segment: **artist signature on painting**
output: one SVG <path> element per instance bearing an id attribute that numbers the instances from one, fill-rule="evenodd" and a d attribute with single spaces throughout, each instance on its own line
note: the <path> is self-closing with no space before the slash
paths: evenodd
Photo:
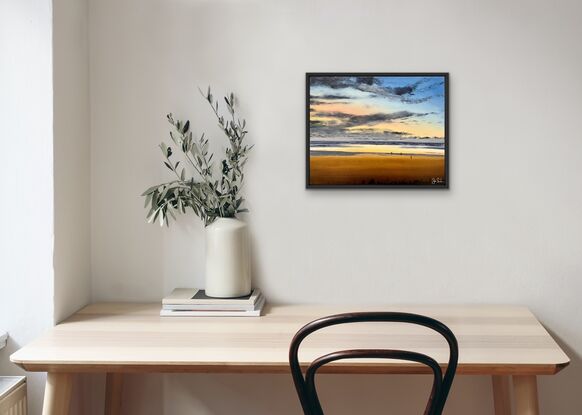
<path id="1" fill-rule="evenodd" d="M 438 177 L 433 177 L 431 180 L 431 184 L 435 185 L 436 184 L 443 184 L 444 182 L 444 180 L 442 178 Z"/>

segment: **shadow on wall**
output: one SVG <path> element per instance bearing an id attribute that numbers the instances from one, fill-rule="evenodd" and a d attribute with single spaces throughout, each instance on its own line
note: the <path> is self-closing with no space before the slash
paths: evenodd
<path id="1" fill-rule="evenodd" d="M 249 241 L 250 245 L 251 265 L 251 269 L 252 287 L 266 287 L 266 281 L 264 281 L 262 269 L 259 265 L 263 262 L 260 261 L 259 254 L 260 250 L 258 248 L 256 239 L 252 227 L 249 223 Z"/>
<path id="2" fill-rule="evenodd" d="M 12 337 L 8 336 L 6 346 L 0 350 L 0 363 L 1 375 L 22 375 L 23 371 L 14 364 L 10 362 L 10 356 L 15 352 L 22 346 L 16 343 Z"/>
<path id="3" fill-rule="evenodd" d="M 572 407 L 571 398 L 580 395 L 580 379 L 582 379 L 582 357 L 578 354 L 569 346 L 554 332 L 546 327 L 546 329 L 570 359 L 570 364 L 558 374 L 554 376 L 539 376 L 538 387 L 540 391 L 540 398 L 541 412 L 544 413 L 568 414 L 575 413 L 576 409 Z"/>
<path id="4" fill-rule="evenodd" d="M 172 412 L 164 411 L 163 404 L 163 398 L 165 391 L 164 379 L 165 375 L 161 374 L 125 374 L 124 379 L 122 401 L 122 413 L 127 414 L 152 415 L 173 414 Z M 71 415 L 101 415 L 104 413 L 105 381 L 105 375 L 83 375 L 82 384 L 85 402 L 78 412 L 71 412 Z M 90 407 L 90 414 L 85 410 Z M 194 412 L 187 412 L 190 414 Z"/>
<path id="5" fill-rule="evenodd" d="M 300 415 L 301 409 L 290 375 L 198 374 L 169 374 L 165 375 L 128 375 L 124 389 L 124 412 L 145 415 L 172 414 L 225 415 L 229 414 L 250 415 Z M 392 413 L 407 414 L 422 413 L 430 388 L 429 376 L 413 375 L 330 375 L 322 374 L 318 381 L 322 403 L 328 412 L 338 415 L 358 414 L 362 415 L 383 413 L 388 409 Z M 470 413 L 474 415 L 489 415 L 493 412 L 492 404 L 473 406 L 485 389 L 490 391 L 490 380 L 486 377 L 463 376 L 456 380 L 447 407 L 447 413 Z M 167 398 L 163 401 L 160 393 L 162 389 Z M 244 408 L 239 407 L 244 401 Z"/>

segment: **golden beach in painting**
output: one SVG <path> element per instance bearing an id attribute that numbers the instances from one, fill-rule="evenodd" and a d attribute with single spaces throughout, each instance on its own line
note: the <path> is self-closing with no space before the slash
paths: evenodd
<path id="1" fill-rule="evenodd" d="M 309 78 L 309 186 L 383 186 L 446 186 L 445 75 L 423 76 L 340 76 L 314 75 Z"/>
<path id="2" fill-rule="evenodd" d="M 443 158 L 428 156 L 403 156 L 397 155 L 393 156 L 375 155 L 356 155 L 348 157 L 340 156 L 313 156 L 310 161 L 311 171 L 311 183 L 315 185 L 367 185 L 390 184 L 413 185 L 431 185 L 439 183 L 443 180 L 445 175 Z"/>

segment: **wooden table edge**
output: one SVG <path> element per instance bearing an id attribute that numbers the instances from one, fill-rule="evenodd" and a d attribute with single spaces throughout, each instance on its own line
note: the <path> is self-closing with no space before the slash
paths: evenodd
<path id="1" fill-rule="evenodd" d="M 281 374 L 290 372 L 288 364 L 270 364 L 244 363 L 238 364 L 217 362 L 213 364 L 199 363 L 195 364 L 175 363 L 154 363 L 150 364 L 138 363 L 117 363 L 111 362 L 77 363 L 28 362 L 12 360 L 14 364 L 29 372 L 74 373 L 228 373 L 254 374 L 261 373 Z M 457 375 L 523 375 L 527 376 L 548 375 L 555 375 L 569 365 L 570 361 L 557 364 L 517 364 L 497 365 L 481 364 L 459 365 L 457 369 Z M 349 374 L 428 374 L 433 373 L 424 366 L 407 364 L 379 365 L 375 363 L 353 363 L 348 365 L 344 364 L 328 365 L 321 369 L 320 373 Z"/>

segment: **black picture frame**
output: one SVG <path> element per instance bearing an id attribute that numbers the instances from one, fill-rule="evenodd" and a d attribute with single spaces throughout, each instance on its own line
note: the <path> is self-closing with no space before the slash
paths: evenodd
<path id="1" fill-rule="evenodd" d="M 306 110 L 306 123 L 305 127 L 306 131 L 306 180 L 305 185 L 306 189 L 450 189 L 450 174 L 449 169 L 450 147 L 449 110 L 449 72 L 306 72 L 305 84 L 306 90 L 305 94 L 306 98 L 305 104 Z M 368 184 L 356 185 L 314 184 L 310 183 L 310 79 L 313 77 L 432 77 L 444 77 L 444 164 L 445 172 L 444 183 L 426 184 L 411 185 L 407 184 L 400 185 L 396 184 Z"/>

